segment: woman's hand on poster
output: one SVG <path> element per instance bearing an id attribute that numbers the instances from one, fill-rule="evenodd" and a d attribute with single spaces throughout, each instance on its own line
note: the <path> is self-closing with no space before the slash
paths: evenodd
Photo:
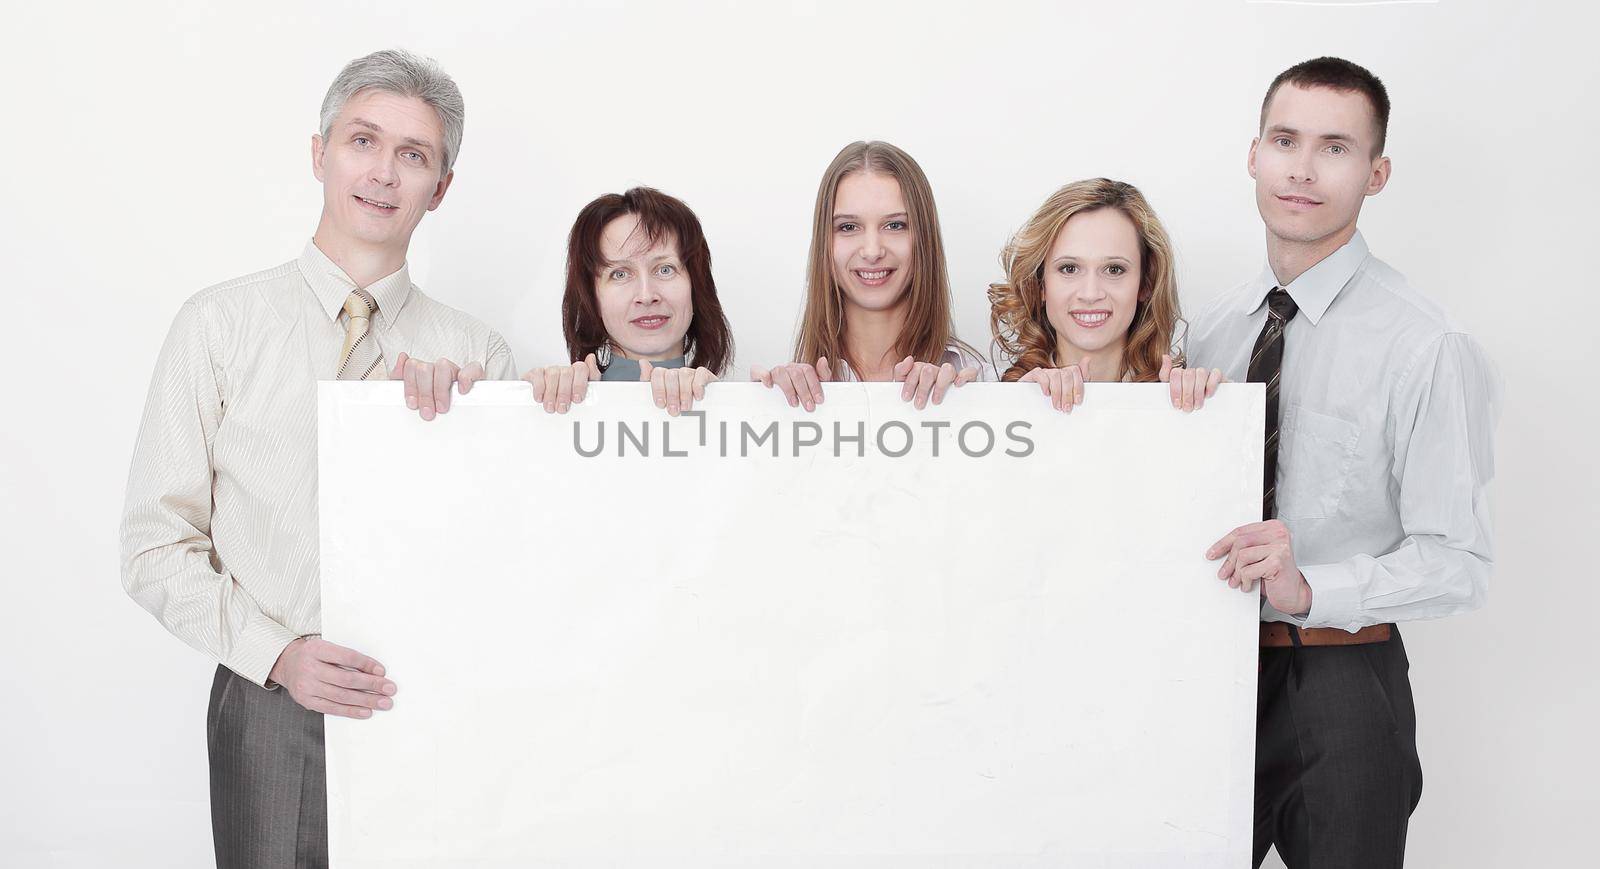
<path id="1" fill-rule="evenodd" d="M 573 403 L 581 403 L 586 395 L 588 382 L 600 380 L 601 373 L 595 354 L 591 353 L 583 361 L 565 365 L 555 365 L 533 369 L 523 374 L 521 378 L 532 385 L 534 401 L 542 404 L 546 413 L 566 413 Z"/>
<path id="2" fill-rule="evenodd" d="M 943 397 L 951 386 L 959 387 L 976 379 L 978 372 L 977 368 L 963 368 L 958 371 L 952 363 L 937 364 L 920 362 L 910 355 L 894 366 L 893 373 L 894 381 L 903 383 L 901 395 L 903 401 L 912 401 L 918 410 L 925 408 L 930 400 L 936 405 L 942 403 Z"/>
<path id="3" fill-rule="evenodd" d="M 656 368 L 648 361 L 641 361 L 640 381 L 651 383 L 653 399 L 657 407 L 666 409 L 671 417 L 691 410 L 695 401 L 704 399 L 705 384 L 719 380 L 716 374 L 704 367 L 693 368 L 683 367 L 674 369 Z"/>
<path id="4" fill-rule="evenodd" d="M 1167 354 L 1162 357 L 1160 381 L 1170 383 L 1170 396 L 1173 407 L 1187 413 L 1201 409 L 1206 399 L 1213 396 L 1218 385 L 1226 381 L 1220 369 L 1190 368 L 1175 367 L 1171 355 Z"/>
<path id="5" fill-rule="evenodd" d="M 828 358 L 824 356 L 819 358 L 814 366 L 808 363 L 784 363 L 769 369 L 754 365 L 751 370 L 751 380 L 770 388 L 776 387 L 780 390 L 791 407 L 804 406 L 806 411 L 813 411 L 823 400 L 822 381 L 832 380 L 832 369 Z"/>
<path id="6" fill-rule="evenodd" d="M 1084 385 L 1088 378 L 1090 359 L 1086 356 L 1078 363 L 1059 368 L 1036 368 L 1023 375 L 1018 382 L 1036 382 L 1056 410 L 1069 413 L 1084 401 Z"/>

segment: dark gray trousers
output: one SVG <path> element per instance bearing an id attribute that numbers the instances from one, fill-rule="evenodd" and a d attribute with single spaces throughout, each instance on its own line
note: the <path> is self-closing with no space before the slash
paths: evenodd
<path id="1" fill-rule="evenodd" d="M 207 717 L 212 823 L 218 869 L 326 869 L 328 862 L 326 786 L 323 715 L 305 710 L 282 688 L 269 692 L 219 665 L 213 683 Z"/>
<path id="2" fill-rule="evenodd" d="M 1416 721 L 1408 674 L 1409 664 L 1398 629 L 1387 642 L 1364 645 L 1261 649 L 1259 677 L 1255 807 L 1254 865 L 1258 867 L 1273 844 L 1289 869 L 1397 869 L 1403 865 L 1408 819 L 1421 797 L 1422 775 L 1416 748 Z"/>

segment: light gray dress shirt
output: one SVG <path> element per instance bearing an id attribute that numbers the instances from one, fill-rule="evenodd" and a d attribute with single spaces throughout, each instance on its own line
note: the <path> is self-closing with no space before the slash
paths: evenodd
<path id="1" fill-rule="evenodd" d="M 1501 380 L 1481 345 L 1458 328 L 1438 305 L 1412 288 L 1403 276 L 1371 254 L 1360 233 L 1285 287 L 1300 311 L 1287 325 L 1280 389 L 1281 434 L 1277 486 L 1278 516 L 1290 529 L 1295 557 L 1313 592 L 1313 605 L 1303 620 L 1278 612 L 1263 600 L 1262 619 L 1354 631 L 1372 624 L 1441 617 L 1481 607 L 1493 559 L 1488 485 L 1494 474 L 1493 434 L 1499 411 Z M 1278 284 L 1269 265 L 1253 280 L 1217 298 L 1193 319 L 1188 346 L 1192 365 L 1220 368 L 1230 381 L 1245 381 L 1252 348 L 1266 317 L 1265 296 Z"/>
<path id="2" fill-rule="evenodd" d="M 179 638 L 256 684 L 264 684 L 281 651 L 292 639 L 320 632 L 316 409 L 317 381 L 334 379 L 346 329 L 343 305 L 356 284 L 311 242 L 298 260 L 202 290 L 180 308 L 156 364 L 132 461 L 121 528 L 122 579 L 127 592 Z M 404 267 L 367 287 L 379 305 L 372 326 L 388 371 L 401 350 L 426 361 L 446 357 L 458 363 L 483 362 L 488 379 L 515 379 L 515 365 L 504 339 L 478 321 L 422 294 Z"/>

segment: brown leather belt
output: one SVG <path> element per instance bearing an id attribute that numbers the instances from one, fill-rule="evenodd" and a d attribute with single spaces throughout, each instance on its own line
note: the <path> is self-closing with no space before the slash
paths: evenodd
<path id="1" fill-rule="evenodd" d="M 1299 646 L 1343 646 L 1387 642 L 1391 637 L 1392 624 L 1379 624 L 1363 628 L 1354 633 L 1335 628 L 1299 628 Z M 1261 622 L 1260 627 L 1260 646 L 1276 648 L 1296 645 L 1291 636 L 1291 625 L 1281 622 Z"/>

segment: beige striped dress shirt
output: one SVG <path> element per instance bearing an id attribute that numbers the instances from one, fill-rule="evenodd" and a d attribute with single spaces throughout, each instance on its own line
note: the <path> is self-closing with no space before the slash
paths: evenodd
<path id="1" fill-rule="evenodd" d="M 121 528 L 122 579 L 127 592 L 175 635 L 252 682 L 263 685 L 283 648 L 293 639 L 320 632 L 316 408 L 317 381 L 334 379 L 346 330 L 343 304 L 356 284 L 310 241 L 298 260 L 205 289 L 188 300 L 177 314 L 157 361 L 133 455 Z M 367 288 L 379 304 L 372 325 L 388 371 L 401 351 L 425 360 L 446 357 L 460 364 L 483 362 L 488 379 L 516 379 L 515 364 L 505 340 L 482 323 L 421 293 L 404 266 Z"/>

